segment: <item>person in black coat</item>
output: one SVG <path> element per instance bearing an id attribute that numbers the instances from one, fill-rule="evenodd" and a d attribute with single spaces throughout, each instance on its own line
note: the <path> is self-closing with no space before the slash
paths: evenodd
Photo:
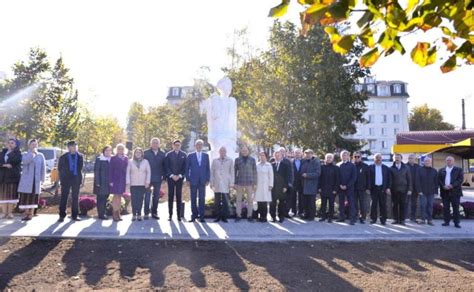
<path id="1" fill-rule="evenodd" d="M 355 184 L 355 188 L 354 192 L 355 194 L 355 198 L 356 214 L 360 214 L 359 220 L 361 224 L 364 224 L 367 217 L 368 210 L 368 206 L 370 206 L 370 176 L 369 167 L 366 163 L 362 162 L 361 152 L 355 152 L 353 155 L 354 163 L 356 167 L 357 173 L 357 178 Z"/>
<path id="2" fill-rule="evenodd" d="M 77 143 L 74 141 L 67 142 L 68 152 L 62 155 L 59 160 L 58 168 L 61 186 L 61 195 L 59 211 L 59 222 L 63 222 L 66 215 L 67 203 L 70 192 L 72 196 L 71 207 L 72 211 L 71 218 L 74 221 L 81 221 L 78 217 L 78 207 L 79 193 L 82 182 L 82 171 L 84 163 L 82 154 L 77 151 Z"/>
<path id="3" fill-rule="evenodd" d="M 331 223 L 334 215 L 334 211 L 335 197 L 339 189 L 340 183 L 340 171 L 338 166 L 333 163 L 334 159 L 334 155 L 330 153 L 325 155 L 325 164 L 321 166 L 321 173 L 319 187 L 320 192 L 321 196 L 321 204 L 320 211 L 321 217 L 319 221 L 322 222 L 327 219 L 329 224 Z"/>
<path id="4" fill-rule="evenodd" d="M 109 180 L 110 161 L 113 151 L 111 146 L 107 146 L 102 149 L 102 154 L 96 158 L 94 166 L 94 183 L 93 192 L 97 198 L 97 204 L 98 218 L 102 220 L 107 220 L 106 212 L 106 208 L 107 200 L 110 194 L 110 178 Z"/>
<path id="5" fill-rule="evenodd" d="M 410 170 L 412 181 L 412 193 L 408 196 L 405 207 L 405 218 L 410 218 L 410 222 L 411 221 L 416 223 L 416 216 L 418 197 L 420 185 L 418 173 L 420 169 L 420 165 L 416 163 L 416 157 L 414 154 L 410 154 L 408 158 L 408 162 L 406 165 Z"/>
<path id="6" fill-rule="evenodd" d="M 350 225 L 354 225 L 356 221 L 356 210 L 354 194 L 354 188 L 357 177 L 357 170 L 354 164 L 350 160 L 349 152 L 344 149 L 341 153 L 341 157 L 342 161 L 338 164 L 340 171 L 340 186 L 338 194 L 339 200 L 339 218 L 336 222 L 344 222 L 346 217 L 345 212 L 345 205 L 346 197 L 349 205 L 349 215 Z"/>
<path id="7" fill-rule="evenodd" d="M 380 211 L 380 220 L 382 225 L 386 225 L 387 213 L 387 203 L 386 197 L 390 194 L 391 180 L 392 176 L 389 168 L 382 163 L 382 155 L 378 153 L 374 155 L 374 164 L 369 166 L 370 180 L 369 187 L 370 185 L 371 203 L 371 210 L 370 214 L 371 220 L 370 224 L 375 224 L 377 220 L 378 214 L 378 208 Z"/>
<path id="8" fill-rule="evenodd" d="M 303 184 L 301 174 L 303 159 L 303 153 L 301 149 L 295 149 L 294 154 L 295 152 L 295 157 L 292 162 L 293 174 L 293 187 L 291 191 L 291 197 L 288 203 L 288 209 L 292 212 L 294 216 L 302 216 L 303 212 Z"/>
<path id="9" fill-rule="evenodd" d="M 160 196 L 161 186 L 163 180 L 166 175 L 165 159 L 166 157 L 165 153 L 160 149 L 160 139 L 155 137 L 151 139 L 150 144 L 150 149 L 144 151 L 144 158 L 149 162 L 151 171 L 151 179 L 150 184 L 153 189 L 153 193 L 151 192 L 151 188 L 147 190 L 145 194 L 144 205 L 144 219 L 147 219 L 150 213 L 150 206 L 151 194 L 153 194 L 152 199 L 151 209 L 151 213 L 153 218 L 158 218 L 158 205 Z"/>
<path id="10" fill-rule="evenodd" d="M 391 168 L 390 168 L 392 176 L 391 195 L 392 195 L 393 219 L 392 224 L 398 224 L 405 225 L 405 207 L 407 196 L 412 194 L 412 179 L 410 170 L 402 161 L 402 154 L 394 154 L 394 162 Z"/>
<path id="11" fill-rule="evenodd" d="M 314 156 L 314 152 L 310 149 L 306 149 L 304 152 L 305 156 L 302 166 L 301 175 L 303 179 L 303 196 L 304 214 L 303 219 L 311 221 L 314 220 L 316 213 L 316 196 L 319 189 L 320 178 L 321 172 L 321 164 L 319 159 Z"/>
<path id="12" fill-rule="evenodd" d="M 286 164 L 290 169 L 291 173 L 290 174 L 290 180 L 287 191 L 286 192 L 285 211 L 284 217 L 288 218 L 292 218 L 289 214 L 289 213 L 291 206 L 290 206 L 292 198 L 293 191 L 294 175 L 294 170 L 292 165 L 292 161 L 288 155 L 287 151 L 285 147 L 280 147 L 278 151 L 281 153 L 282 158 L 282 162 Z"/>
<path id="13" fill-rule="evenodd" d="M 187 156 L 185 152 L 181 151 L 181 144 L 180 140 L 175 140 L 173 143 L 173 150 L 166 154 L 165 163 L 167 180 L 168 184 L 168 198 L 169 220 L 171 220 L 173 212 L 173 204 L 175 196 L 176 198 L 176 208 L 178 221 L 182 221 L 183 211 L 185 210 L 181 210 L 182 204 L 182 193 L 183 181 L 185 177 L 186 171 L 186 164 Z"/>
<path id="14" fill-rule="evenodd" d="M 274 153 L 275 160 L 272 165 L 274 173 L 274 184 L 272 190 L 272 201 L 270 204 L 270 213 L 273 222 L 276 222 L 277 210 L 278 208 L 278 217 L 280 223 L 284 222 L 284 218 L 286 214 L 286 208 L 287 192 L 291 185 L 291 171 L 292 173 L 291 164 L 284 161 L 281 153 L 282 152 L 278 151 Z M 250 205 L 249 208 L 253 208 Z"/>
<path id="15" fill-rule="evenodd" d="M 4 148 L 0 153 L 0 206 L 2 207 L 4 214 L 3 218 L 12 219 L 15 206 L 18 202 L 18 186 L 21 175 L 21 167 L 22 155 L 19 147 L 21 143 L 17 140 L 12 138 L 8 140 L 7 148 Z"/>
<path id="16" fill-rule="evenodd" d="M 452 206 L 453 212 L 452 218 L 454 222 L 456 228 L 461 228 L 460 223 L 460 214 L 459 210 L 460 204 L 460 197 L 463 196 L 462 189 L 462 184 L 464 180 L 464 174 L 462 169 L 454 165 L 455 159 L 451 156 L 446 157 L 446 166 L 438 171 L 438 180 L 440 188 L 440 192 L 443 203 L 444 223 L 441 225 L 445 226 L 449 226 L 451 218 L 450 210 L 450 206 Z"/>
<path id="17" fill-rule="evenodd" d="M 422 219 L 419 223 L 424 224 L 427 222 L 430 226 L 434 225 L 432 221 L 433 205 L 434 196 L 438 193 L 438 189 L 439 185 L 438 180 L 438 173 L 432 166 L 432 161 L 430 157 L 426 157 L 423 162 L 423 167 L 420 167 L 417 173 L 418 188 L 417 188 L 420 201 L 420 206 Z"/>

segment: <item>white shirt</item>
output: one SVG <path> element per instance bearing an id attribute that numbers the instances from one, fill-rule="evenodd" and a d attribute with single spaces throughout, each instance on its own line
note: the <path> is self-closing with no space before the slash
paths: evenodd
<path id="1" fill-rule="evenodd" d="M 202 152 L 196 152 L 198 163 L 200 166 L 201 164 L 201 162 Z"/>
<path id="2" fill-rule="evenodd" d="M 382 165 L 379 165 L 375 164 L 375 185 L 378 186 L 382 186 L 383 184 L 383 180 Z"/>
<path id="3" fill-rule="evenodd" d="M 445 184 L 446 186 L 451 184 L 451 172 L 453 168 L 454 167 L 448 167 L 447 165 L 446 170 Z"/>

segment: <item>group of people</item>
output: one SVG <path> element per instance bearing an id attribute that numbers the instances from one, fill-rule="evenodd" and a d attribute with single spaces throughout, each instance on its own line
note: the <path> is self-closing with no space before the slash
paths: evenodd
<path id="1" fill-rule="evenodd" d="M 225 147 L 219 148 L 219 156 L 211 161 L 208 154 L 203 151 L 204 142 L 200 140 L 195 141 L 195 151 L 189 154 L 182 151 L 180 139 L 172 142 L 172 150 L 166 153 L 160 149 L 160 138 L 151 138 L 149 149 L 135 148 L 129 160 L 124 144 L 118 144 L 114 149 L 110 146 L 104 147 L 94 166 L 94 193 L 97 197 L 98 218 L 106 220 L 106 200 L 112 193 L 112 217 L 114 221 L 122 220 L 120 214 L 121 196 L 130 189 L 133 221 L 153 218 L 158 220 L 158 205 L 162 183 L 166 180 L 168 187 L 168 220 L 172 220 L 175 202 L 177 221 L 184 220 L 182 190 L 185 183 L 189 185 L 191 198 L 191 221 L 205 222 L 205 195 L 208 184 L 214 193 L 215 221 L 228 222 L 230 192 L 235 189 L 236 223 L 245 216 L 248 221 L 267 222 L 268 212 L 273 222 L 284 222 L 285 218 L 296 216 L 309 221 L 315 220 L 317 195 L 321 198 L 320 221 L 332 222 L 335 217 L 335 201 L 337 197 L 339 208 L 338 222 L 348 221 L 351 226 L 358 221 L 363 224 L 368 217 L 373 225 L 379 220 L 383 226 L 387 220 L 387 209 L 391 203 L 393 223 L 404 225 L 406 219 L 423 224 L 432 225 L 433 198 L 440 192 L 444 207 L 444 226 L 449 226 L 451 219 L 456 227 L 460 228 L 459 204 L 462 194 L 463 170 L 454 165 L 454 157 L 446 157 L 446 166 L 437 171 L 429 157 L 425 158 L 422 166 L 417 165 L 415 155 L 410 155 L 406 164 L 402 162 L 402 154 L 395 154 L 393 165 L 389 167 L 383 164 L 381 154 L 374 154 L 374 163 L 370 166 L 363 162 L 360 152 L 353 153 L 352 160 L 348 151 L 340 152 L 341 163 L 335 164 L 333 153 L 326 154 L 322 164 L 311 149 L 294 151 L 294 157 L 289 157 L 285 148 L 279 148 L 270 159 L 265 151 L 258 152 L 258 160 L 251 156 L 248 146 L 241 147 L 239 155 L 235 160 L 229 158 Z M 38 204 L 39 196 L 46 172 L 44 156 L 37 150 L 38 143 L 35 139 L 28 142 L 28 152 L 21 154 L 19 140 L 9 139 L 8 146 L 0 153 L 0 202 L 6 218 L 13 218 L 12 213 L 16 205 L 25 210 L 23 220 L 30 220 Z M 80 221 L 78 207 L 79 193 L 82 183 L 83 154 L 79 154 L 75 140 L 67 143 L 68 152 L 61 156 L 58 163 L 59 179 L 61 183 L 61 196 L 58 221 L 62 222 L 66 216 L 68 197 L 72 195 L 71 220 Z M 416 220 L 417 204 L 421 208 L 421 221 Z M 391 202 L 386 201 L 390 194 Z"/>

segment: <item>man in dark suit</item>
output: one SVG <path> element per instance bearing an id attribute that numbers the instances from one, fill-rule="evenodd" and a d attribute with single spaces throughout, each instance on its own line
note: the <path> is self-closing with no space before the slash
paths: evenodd
<path id="1" fill-rule="evenodd" d="M 359 222 L 364 225 L 367 215 L 368 211 L 368 207 L 366 207 L 370 205 L 370 179 L 369 166 L 362 161 L 361 153 L 356 151 L 353 155 L 354 163 L 356 167 L 357 173 L 357 178 L 355 184 L 355 191 L 354 189 L 355 200 L 356 214 L 360 213 Z"/>
<path id="2" fill-rule="evenodd" d="M 301 149 L 295 149 L 294 153 L 295 157 L 292 162 L 293 176 L 293 186 L 291 190 L 291 196 L 288 202 L 288 210 L 292 212 L 294 216 L 299 215 L 297 216 L 302 216 L 303 212 L 303 197 L 302 199 L 303 193 L 303 187 L 301 173 L 301 168 L 303 160 L 303 153 Z"/>
<path id="3" fill-rule="evenodd" d="M 190 186 L 191 196 L 191 203 L 192 213 L 191 222 L 194 222 L 198 217 L 201 223 L 205 222 L 204 216 L 205 208 L 205 189 L 210 180 L 210 167 L 209 154 L 202 152 L 204 142 L 198 138 L 195 143 L 195 147 L 196 151 L 188 155 L 187 159 L 186 174 L 186 179 Z M 196 202 L 199 198 L 199 203 Z"/>
<path id="4" fill-rule="evenodd" d="M 354 225 L 356 221 L 356 210 L 354 194 L 354 188 L 357 177 L 357 170 L 354 164 L 350 162 L 349 152 L 344 149 L 341 153 L 341 157 L 342 161 L 338 165 L 340 169 L 340 188 L 338 193 L 339 201 L 339 218 L 337 222 L 345 222 L 345 202 L 346 197 L 349 205 L 349 220 L 350 225 Z"/>
<path id="5" fill-rule="evenodd" d="M 169 220 L 171 220 L 173 212 L 173 207 L 174 197 L 176 197 L 176 208 L 178 221 L 181 221 L 184 210 L 181 210 L 182 206 L 182 192 L 183 182 L 186 172 L 186 155 L 181 149 L 181 144 L 180 140 L 175 140 L 173 143 L 173 150 L 167 153 L 165 159 L 165 164 L 168 187 L 168 198 Z"/>
<path id="6" fill-rule="evenodd" d="M 386 225 L 387 213 L 387 209 L 386 196 L 390 194 L 391 176 L 390 169 L 382 163 L 382 155 L 378 153 L 374 155 L 374 164 L 369 167 L 370 176 L 370 180 L 369 187 L 370 185 L 371 203 L 371 210 L 370 214 L 371 220 L 370 224 L 375 224 L 377 220 L 378 214 L 378 209 L 380 209 L 380 220 L 382 225 Z"/>
<path id="7" fill-rule="evenodd" d="M 153 189 L 153 194 L 151 210 L 152 217 L 156 219 L 158 218 L 158 205 L 160 196 L 161 186 L 164 177 L 166 172 L 165 167 L 165 153 L 160 150 L 160 138 L 152 138 L 150 142 L 150 149 L 144 151 L 144 158 L 149 162 L 151 171 L 151 180 L 150 184 Z M 150 204 L 151 190 L 147 190 L 145 194 L 144 217 L 147 220 L 150 213 Z"/>
<path id="8" fill-rule="evenodd" d="M 439 170 L 438 175 L 440 189 L 440 193 L 442 198 L 443 204 L 444 221 L 443 226 L 449 226 L 451 218 L 450 210 L 450 206 L 452 206 L 453 212 L 452 218 L 454 222 L 456 228 L 461 228 L 460 223 L 460 214 L 459 210 L 460 202 L 460 197 L 463 196 L 462 189 L 462 185 L 464 178 L 463 170 L 460 168 L 454 165 L 455 159 L 451 156 L 446 157 L 446 167 Z"/>
<path id="9" fill-rule="evenodd" d="M 301 176 L 303 180 L 303 193 L 304 219 L 310 221 L 314 220 L 316 213 L 316 195 L 318 191 L 319 187 L 321 171 L 321 164 L 319 159 L 314 156 L 314 152 L 310 149 L 304 150 L 305 158 L 302 165 Z"/>
<path id="10" fill-rule="evenodd" d="M 286 164 L 289 166 L 291 171 L 290 176 L 290 182 L 286 193 L 285 210 L 285 216 L 286 218 L 290 218 L 289 212 L 290 208 L 290 202 L 293 191 L 293 187 L 294 175 L 292 164 L 291 157 L 288 156 L 288 153 L 285 147 L 280 147 L 278 151 L 281 153 L 282 158 L 282 162 Z"/>
<path id="11" fill-rule="evenodd" d="M 279 222 L 282 223 L 284 222 L 284 218 L 286 214 L 286 207 L 287 193 L 288 189 L 291 185 L 291 174 L 292 170 L 290 164 L 284 161 L 282 155 L 280 151 L 274 153 L 275 162 L 272 164 L 274 173 L 274 182 L 272 190 L 272 201 L 270 205 L 270 213 L 273 222 L 276 222 L 277 210 L 278 209 Z M 253 208 L 250 205 L 249 208 Z"/>
<path id="12" fill-rule="evenodd" d="M 328 223 L 332 223 L 332 220 L 334 215 L 334 211 L 335 197 L 339 189 L 340 183 L 340 172 L 339 167 L 334 164 L 334 156 L 331 152 L 325 155 L 325 164 L 321 166 L 321 175 L 319 181 L 319 186 L 321 197 L 321 206 L 320 211 L 321 215 L 320 222 L 324 222 L 327 218 Z"/>
<path id="13" fill-rule="evenodd" d="M 412 193 L 407 198 L 405 209 L 405 218 L 409 218 L 411 222 L 416 223 L 416 214 L 418 198 L 420 190 L 420 185 L 418 172 L 419 172 L 421 167 L 416 161 L 416 155 L 410 154 L 408 158 L 408 163 L 406 164 L 410 171 L 411 176 L 412 180 Z"/>
<path id="14" fill-rule="evenodd" d="M 77 144 L 74 140 L 67 143 L 68 151 L 60 157 L 58 164 L 58 168 L 61 186 L 61 195 L 59 211 L 59 222 L 63 222 L 66 215 L 67 203 L 70 192 L 71 194 L 72 198 L 71 205 L 72 210 L 71 219 L 75 221 L 81 221 L 78 217 L 79 210 L 78 206 L 79 198 L 79 191 L 82 184 L 82 171 L 84 163 L 82 154 L 78 153 L 77 148 Z"/>
<path id="15" fill-rule="evenodd" d="M 394 162 L 391 168 L 390 167 L 392 178 L 391 193 L 393 212 L 393 220 L 392 224 L 396 224 L 405 225 L 405 207 L 407 196 L 411 195 L 412 191 L 412 179 L 410 170 L 402 161 L 402 155 L 397 153 L 394 156 Z"/>

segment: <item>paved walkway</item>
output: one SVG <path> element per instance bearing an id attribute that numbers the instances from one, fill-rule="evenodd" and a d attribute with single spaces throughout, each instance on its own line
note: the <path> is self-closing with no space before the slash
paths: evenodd
<path id="1" fill-rule="evenodd" d="M 435 220 L 435 226 L 421 225 L 409 223 L 405 226 L 388 224 L 384 226 L 377 224 L 358 224 L 351 226 L 345 223 L 332 223 L 308 222 L 298 219 L 286 220 L 283 224 L 277 223 L 250 223 L 245 220 L 235 223 L 232 219 L 227 223 L 213 223 L 210 219 L 205 223 L 178 222 L 176 219 L 170 222 L 164 216 L 159 220 L 148 220 L 132 222 L 131 215 L 123 216 L 123 221 L 116 223 L 111 220 L 103 221 L 92 218 L 85 218 L 79 222 L 74 222 L 67 219 L 62 223 L 57 223 L 58 215 L 40 215 L 25 223 L 21 222 L 19 216 L 12 220 L 0 220 L 0 237 L 19 236 L 65 238 L 130 239 L 183 240 L 218 240 L 241 241 L 286 241 L 293 240 L 297 241 L 308 240 L 314 241 L 329 240 L 352 241 L 379 240 L 390 240 L 401 241 L 424 240 L 474 239 L 474 220 L 461 221 L 462 229 L 441 226 L 442 220 Z M 166 204 L 160 204 L 160 214 L 166 214 Z"/>

